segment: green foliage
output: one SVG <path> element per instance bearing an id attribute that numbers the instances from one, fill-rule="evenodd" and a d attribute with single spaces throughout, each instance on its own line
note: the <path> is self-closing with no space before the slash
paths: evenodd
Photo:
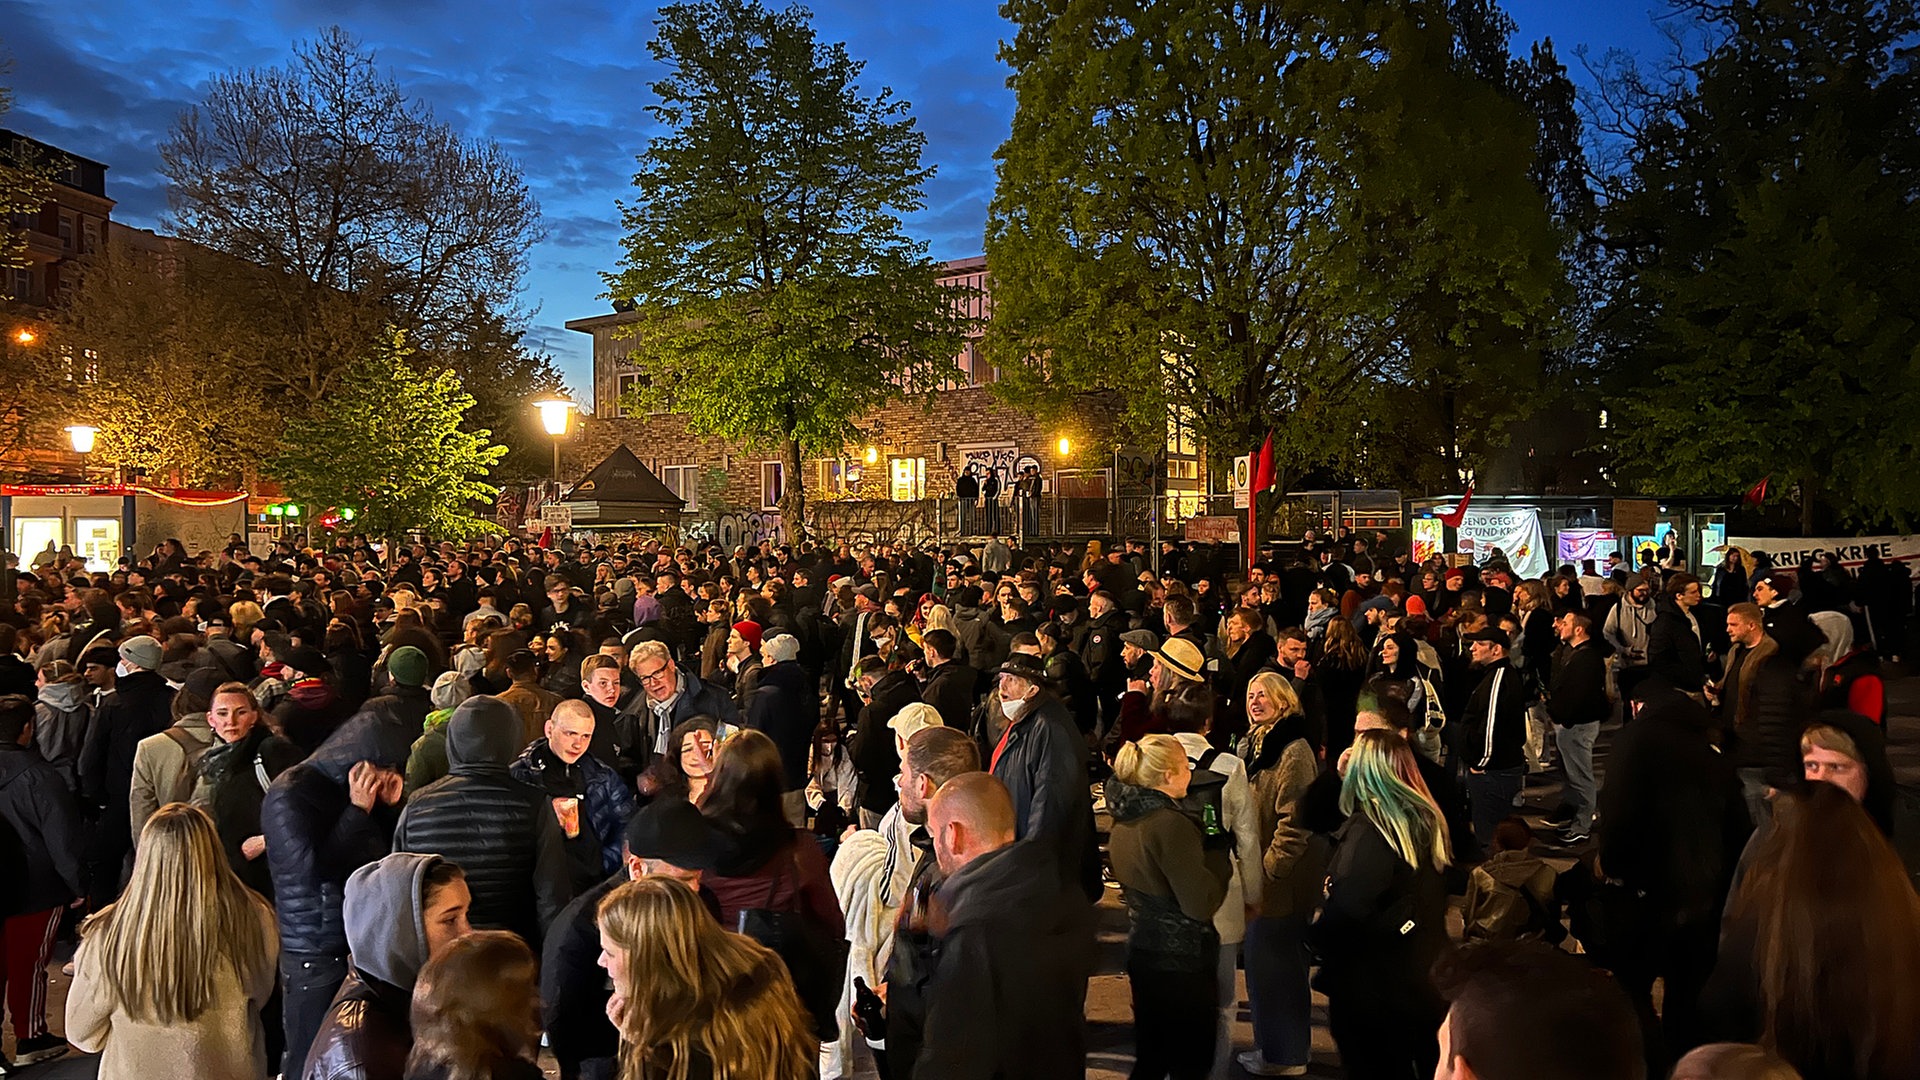
<path id="1" fill-rule="evenodd" d="M 859 438 L 858 418 L 911 392 L 930 391 L 952 374 L 964 331 L 954 293 L 937 282 L 939 267 L 901 231 L 900 216 L 922 206 L 922 186 L 933 172 L 919 163 L 925 139 L 889 89 L 867 96 L 856 83 L 862 67 L 840 45 L 820 46 L 804 8 L 770 12 L 754 0 L 707 0 L 662 8 L 651 53 L 669 72 L 652 86 L 657 102 L 648 108 L 664 129 L 641 154 L 637 201 L 622 206 L 626 253 L 619 272 L 606 277 L 613 298 L 634 301 L 643 318 L 631 328 L 647 386 L 636 405 L 671 409 L 699 432 L 782 449 L 787 463 L 783 513 L 790 524 L 803 520 L 799 451 L 834 452 Z"/>
<path id="2" fill-rule="evenodd" d="M 462 430 L 462 419 L 474 403 L 452 371 L 417 372 L 410 362 L 404 336 L 396 334 L 389 347 L 358 361 L 344 375 L 340 387 L 308 417 L 286 429 L 282 451 L 268 462 L 268 469 L 296 499 L 322 507 L 355 507 L 357 529 L 373 535 L 398 536 L 414 528 L 435 536 L 458 539 L 495 530 L 494 524 L 473 511 L 497 497 L 498 489 L 484 480 L 507 450 L 490 442 L 490 432 Z"/>
<path id="3" fill-rule="evenodd" d="M 1458 417 L 1470 435 L 1486 441 L 1529 382 L 1529 365 L 1555 318 L 1563 277 L 1546 203 L 1529 178 L 1537 127 L 1527 110 L 1456 62 L 1444 4 L 1412 0 L 1358 6 L 1330 0 L 1137 5 L 1040 0 L 1008 0 L 1001 10 L 1019 29 L 1002 53 L 1019 100 L 988 221 L 987 256 L 995 277 L 995 308 L 984 345 L 1009 399 L 1063 412 L 1085 391 L 1118 390 L 1129 428 L 1144 442 L 1161 438 L 1168 408 L 1185 409 L 1217 458 L 1253 449 L 1272 428 L 1282 487 L 1314 467 L 1385 472 L 1361 420 L 1399 415 L 1428 456 L 1447 445 L 1439 421 Z M 1426 395 L 1478 383 L 1495 390 L 1442 412 Z"/>
<path id="4" fill-rule="evenodd" d="M 24 266 L 27 241 L 26 230 L 14 226 L 11 219 L 16 214 L 37 214 L 51 196 L 53 184 L 49 167 L 51 163 L 40 159 L 25 143 L 0 148 L 0 268 Z M 12 107 L 12 92 L 0 85 L 0 118 L 4 118 Z M 0 297 L 8 297 L 13 275 L 6 273 L 4 281 L 0 281 Z M 5 74 L 11 64 L 0 64 L 0 74 Z"/>
<path id="5" fill-rule="evenodd" d="M 1911 422 L 1920 397 L 1920 213 L 1912 180 L 1920 163 L 1919 89 L 1911 62 L 1896 57 L 1920 29 L 1913 4 L 1902 0 L 1796 0 L 1765 5 L 1711 4 L 1696 9 L 1713 47 L 1670 83 L 1680 88 L 1645 104 L 1624 193 L 1610 210 L 1610 231 L 1633 251 L 1629 275 L 1610 315 L 1623 339 L 1620 378 L 1640 388 L 1621 400 L 1618 448 L 1627 476 L 1652 490 L 1735 495 L 1769 474 L 1777 500 L 1798 487 L 1802 529 L 1810 531 L 1823 504 L 1854 524 L 1910 526 L 1920 512 L 1920 445 Z"/>

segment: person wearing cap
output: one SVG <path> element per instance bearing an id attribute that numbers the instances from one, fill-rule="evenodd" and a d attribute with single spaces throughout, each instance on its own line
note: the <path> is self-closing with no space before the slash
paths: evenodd
<path id="1" fill-rule="evenodd" d="M 607 1019 L 605 1007 L 611 994 L 605 971 L 597 965 L 602 945 L 596 921 L 599 904 L 618 884 L 648 876 L 671 876 L 693 887 L 717 922 L 719 902 L 701 880 L 729 843 L 721 830 L 684 799 L 658 799 L 637 811 L 623 829 L 624 849 L 619 870 L 573 899 L 551 925 L 542 951 L 541 992 L 544 1025 L 563 1080 L 615 1080 L 618 1074 L 619 1033 Z"/>
<path id="2" fill-rule="evenodd" d="M 763 637 L 762 626 L 748 619 L 733 623 L 727 634 L 724 658 L 721 666 L 726 675 L 726 683 L 731 686 L 736 702 L 744 712 L 747 702 L 758 685 L 764 667 L 760 653 Z"/>
<path id="3" fill-rule="evenodd" d="M 872 829 L 898 800 L 892 782 L 899 768 L 896 742 L 889 724 L 899 712 L 911 705 L 921 704 L 919 683 L 905 668 L 894 668 L 878 656 L 867 656 L 859 662 L 856 689 L 863 702 L 849 751 L 860 779 L 858 802 L 860 827 Z"/>
<path id="4" fill-rule="evenodd" d="M 1007 724 L 994 745 L 981 744 L 987 770 L 1007 787 L 1015 809 L 1017 838 L 1052 846 L 1066 882 L 1080 881 L 1090 900 L 1100 895 L 1100 870 L 1094 828 L 1086 745 L 1061 701 L 1051 690 L 1041 658 L 1014 653 L 995 671 L 997 704 Z"/>
<path id="5" fill-rule="evenodd" d="M 82 748 L 79 769 L 82 797 L 102 812 L 91 843 L 89 899 L 96 911 L 117 897 L 127 858 L 132 851 L 131 800 L 134 763 L 139 741 L 168 729 L 175 720 L 171 707 L 175 691 L 157 672 L 163 654 L 159 641 L 145 635 L 128 638 L 118 646 L 113 689 L 102 698 L 91 721 Z"/>
<path id="6" fill-rule="evenodd" d="M 1527 692 L 1520 677 L 1509 667 L 1510 638 L 1506 631 L 1490 627 L 1467 635 L 1473 667 L 1481 673 L 1459 726 L 1456 749 L 1464 762 L 1475 836 L 1484 847 L 1491 848 L 1494 832 L 1500 821 L 1511 814 L 1525 776 Z"/>
<path id="7" fill-rule="evenodd" d="M 1123 692 L 1127 683 L 1149 680 L 1153 662 L 1152 654 L 1160 650 L 1160 636 L 1150 629 L 1127 630 L 1120 634 L 1120 654 L 1124 678 L 1122 685 Z"/>
<path id="8" fill-rule="evenodd" d="M 171 710 L 176 719 L 168 729 L 143 739 L 136 745 L 129 802 L 129 826 L 136 837 L 154 811 L 166 803 L 185 801 L 191 796 L 198 763 L 215 741 L 207 716 L 215 689 L 225 680 L 216 668 L 203 667 L 193 670 L 172 700 Z"/>
<path id="9" fill-rule="evenodd" d="M 761 731 L 772 740 L 780 754 L 785 775 L 783 808 L 789 822 L 797 826 L 804 824 L 806 811 L 805 796 L 812 736 L 819 714 L 818 679 L 810 675 L 798 660 L 802 646 L 794 635 L 778 629 L 762 638 L 759 649 L 761 663 L 753 691 L 740 701 L 746 726 Z"/>

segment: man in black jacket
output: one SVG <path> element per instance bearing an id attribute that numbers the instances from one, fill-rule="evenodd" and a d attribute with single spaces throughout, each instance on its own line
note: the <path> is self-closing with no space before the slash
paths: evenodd
<path id="1" fill-rule="evenodd" d="M 1648 637 L 1648 665 L 1651 673 L 1660 676 L 1671 686 L 1689 695 L 1700 695 L 1706 679 L 1703 639 L 1691 610 L 1702 602 L 1702 589 L 1698 577 L 1681 572 L 1669 579 L 1666 592 L 1656 602 L 1656 615 Z"/>
<path id="2" fill-rule="evenodd" d="M 1562 647 L 1555 652 L 1545 707 L 1554 724 L 1556 741 L 1567 778 L 1567 798 L 1562 810 L 1548 819 L 1550 823 L 1566 825 L 1563 843 L 1580 844 L 1590 838 L 1598 796 L 1593 771 L 1593 749 L 1600 726 L 1611 708 L 1605 689 L 1605 648 L 1593 635 L 1592 621 L 1583 613 L 1568 610 L 1554 622 Z"/>
<path id="3" fill-rule="evenodd" d="M 945 726 L 965 730 L 972 711 L 977 675 L 972 668 L 954 660 L 958 642 L 951 631 L 935 628 L 923 634 L 922 645 L 928 675 L 921 687 L 921 700 L 937 709 Z"/>
<path id="4" fill-rule="evenodd" d="M 1117 719 L 1119 698 L 1124 693 L 1127 673 L 1121 654 L 1121 635 L 1127 631 L 1127 620 L 1119 610 L 1112 593 L 1097 589 L 1088 598 L 1089 620 L 1083 629 L 1081 659 L 1091 679 L 1099 704 L 1099 733 L 1102 737 Z"/>
<path id="5" fill-rule="evenodd" d="M 1466 784 L 1472 809 L 1475 836 L 1483 848 L 1491 848 L 1494 830 L 1502 819 L 1511 814 L 1525 776 L 1526 694 L 1521 677 L 1510 669 L 1507 657 L 1510 641 L 1507 631 L 1489 628 L 1468 635 L 1473 666 L 1482 673 L 1462 718 L 1456 751 L 1462 755 L 1467 770 Z"/>
<path id="6" fill-rule="evenodd" d="M 865 703 L 860 712 L 850 751 L 859 780 L 859 815 L 861 828 L 877 828 L 880 818 L 898 801 L 892 782 L 899 770 L 899 759 L 889 722 L 904 706 L 921 701 L 919 684 L 905 669 L 891 669 L 885 659 L 870 655 L 860 661 L 857 680 L 858 692 Z"/>
<path id="7" fill-rule="evenodd" d="M 4 868 L 11 881 L 0 902 L 0 917 L 7 929 L 0 946 L 0 982 L 7 989 L 16 1040 L 16 1065 L 27 1065 L 65 1053 L 65 1040 L 48 1032 L 45 1014 L 46 971 L 60 918 L 68 904 L 83 893 L 84 881 L 78 855 L 81 829 L 77 806 L 62 776 L 32 748 L 33 701 L 23 695 L 0 696 L 0 845 L 10 849 Z"/>
<path id="8" fill-rule="evenodd" d="M 784 775 L 783 808 L 790 824 L 804 824 L 805 796 L 812 736 L 819 719 L 818 681 L 798 661 L 802 645 L 793 634 L 778 632 L 763 638 L 760 651 L 762 663 L 757 686 L 743 704 L 745 725 L 767 734 L 781 754 Z"/>
<path id="9" fill-rule="evenodd" d="M 405 781 L 400 772 L 420 731 L 365 711 L 345 722 L 312 756 L 275 777 L 262 802 L 261 819 L 281 936 L 280 962 L 286 1047 L 283 1075 L 300 1076 L 310 1046 L 341 983 L 346 979 L 348 946 L 342 915 L 344 885 L 354 869 L 386 855 Z"/>
<path id="10" fill-rule="evenodd" d="M 1006 786 L 1014 803 L 1016 838 L 1049 846 L 1059 861 L 1062 881 L 1080 882 L 1090 900 L 1100 894 L 1100 872 L 1087 765 L 1086 740 L 1077 729 L 1063 702 L 1051 691 L 1040 657 L 1014 653 L 998 670 L 997 705 L 1007 723 L 993 744 L 981 743 L 984 767 Z"/>
<path id="11" fill-rule="evenodd" d="M 912 1071 L 920 1077 L 996 1077 L 1026 1080 L 1078 1079 L 1086 1074 L 1085 994 L 1095 955 L 1093 911 L 1044 846 L 1015 841 L 1016 811 L 1005 786 L 985 773 L 966 773 L 946 781 L 928 804 L 929 832 L 944 881 L 935 895 L 927 921 L 940 945 L 925 987 L 927 1010 L 923 1043 Z"/>
<path id="12" fill-rule="evenodd" d="M 118 897 L 127 858 L 133 846 L 129 805 L 137 743 L 172 726 L 173 688 L 157 673 L 163 650 L 156 639 L 143 635 L 127 639 L 119 645 L 114 690 L 105 696 L 93 715 L 82 749 L 79 768 L 82 796 L 101 811 L 90 843 L 89 896 L 91 910 L 98 911 Z"/>
<path id="13" fill-rule="evenodd" d="M 476 928 L 510 930 L 537 949 L 545 929 L 572 897 L 566 841 L 543 793 L 512 778 L 508 771 L 522 746 L 521 719 L 512 707 L 492 696 L 480 695 L 461 703 L 448 723 L 448 775 L 414 793 L 401 814 L 393 836 L 394 850 L 437 854 L 463 867 L 472 897 L 470 920 Z"/>

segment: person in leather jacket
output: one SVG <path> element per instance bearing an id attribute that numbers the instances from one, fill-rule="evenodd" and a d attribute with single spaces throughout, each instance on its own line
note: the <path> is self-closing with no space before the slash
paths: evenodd
<path id="1" fill-rule="evenodd" d="M 346 979 L 326 1014 L 307 1059 L 301 1080 L 402 1080 L 412 1043 L 410 1014 L 413 986 L 421 968 L 455 939 L 471 931 L 467 918 L 470 894 L 459 866 L 434 855 L 395 852 L 354 872 L 345 888 L 344 917 L 353 960 Z"/>

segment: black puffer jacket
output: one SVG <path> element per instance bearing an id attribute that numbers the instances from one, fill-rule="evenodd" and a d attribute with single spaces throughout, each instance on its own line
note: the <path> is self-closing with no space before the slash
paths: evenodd
<path id="1" fill-rule="evenodd" d="M 543 792 L 511 778 L 509 768 L 521 750 L 522 723 L 515 709 L 494 697 L 481 695 L 460 704 L 447 724 L 449 775 L 413 793 L 393 835 L 394 850 L 436 854 L 462 867 L 473 898 L 469 921 L 477 928 L 511 930 L 538 949 L 543 931 L 571 898 L 570 872 L 563 834 Z"/>
<path id="2" fill-rule="evenodd" d="M 362 713 L 349 720 L 306 760 L 274 778 L 260 807 L 260 825 L 266 838 L 283 954 L 345 956 L 347 945 L 341 914 L 345 881 L 355 869 L 388 853 L 397 808 L 376 804 L 371 815 L 350 804 L 346 777 L 356 762 L 365 761 L 396 770 L 403 769 L 418 730 L 385 721 L 377 713 Z"/>
<path id="3" fill-rule="evenodd" d="M 58 772 L 30 748 L 0 742 L 0 866 L 8 876 L 9 886 L 0 900 L 0 918 L 61 907 L 83 891 L 83 874 L 77 856 L 81 849 L 81 826 L 77 804 Z"/>
<path id="4" fill-rule="evenodd" d="M 1671 596 L 1662 596 L 1656 603 L 1656 615 L 1648 635 L 1648 667 L 1682 692 L 1699 692 L 1704 683 L 1706 672 L 1703 646 L 1693 627 L 1693 623 Z"/>

